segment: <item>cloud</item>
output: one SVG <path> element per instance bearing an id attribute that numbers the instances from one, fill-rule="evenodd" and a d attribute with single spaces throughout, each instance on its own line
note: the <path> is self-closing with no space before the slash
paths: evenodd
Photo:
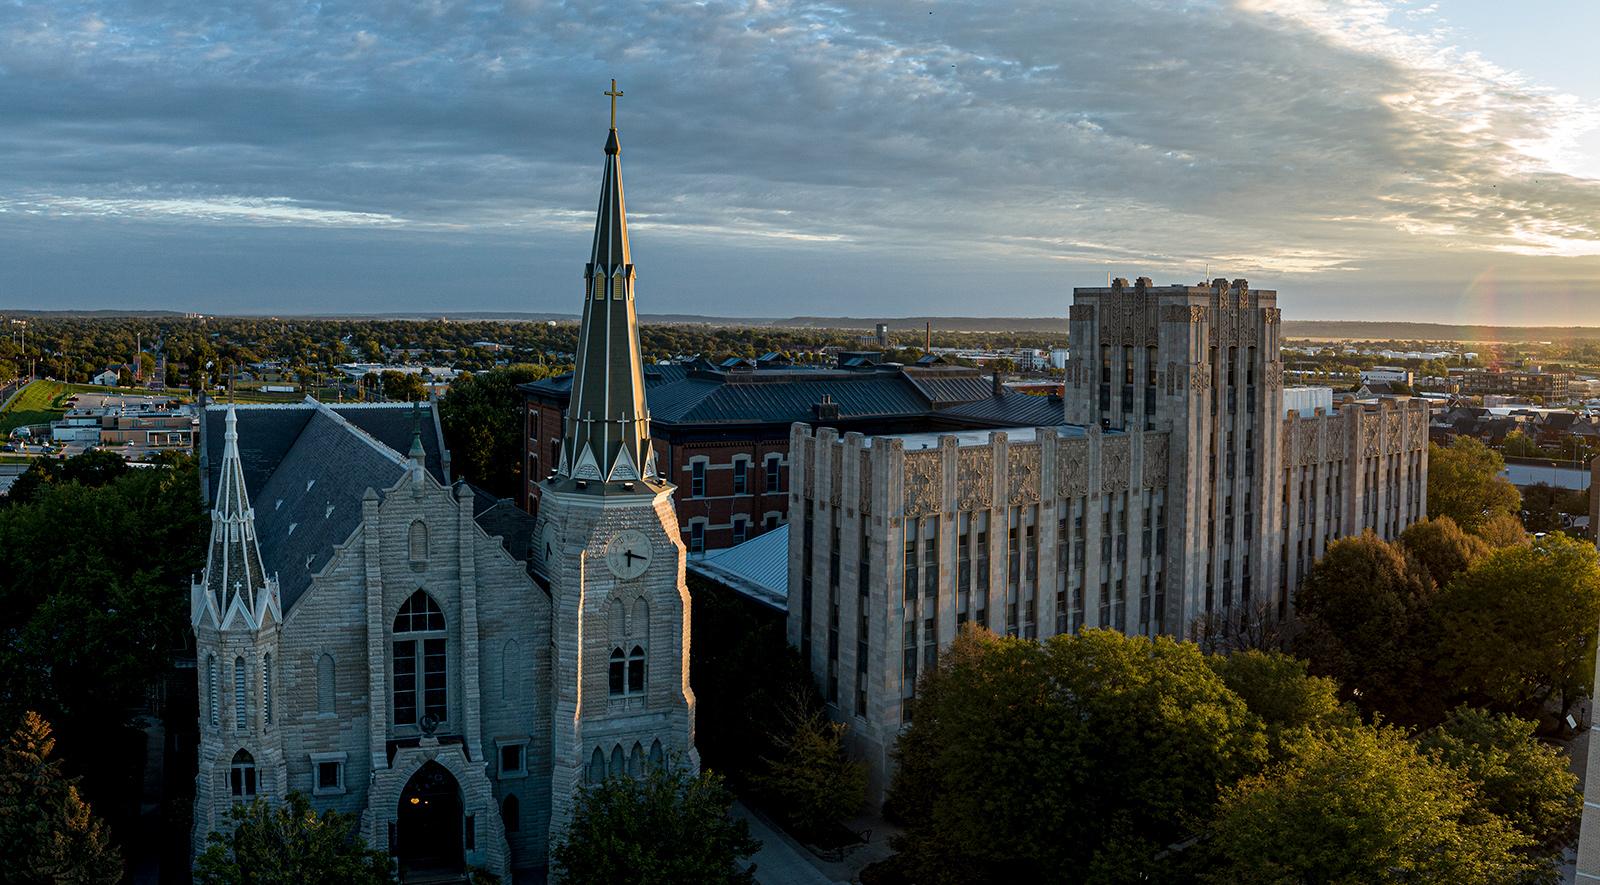
<path id="1" fill-rule="evenodd" d="M 569 236 L 584 226 L 597 182 L 608 78 L 617 76 L 629 199 L 640 232 L 663 237 L 699 266 L 781 246 L 820 265 L 805 283 L 772 282 L 773 304 L 744 312 L 772 313 L 819 280 L 845 305 L 884 288 L 835 271 L 841 253 L 893 273 L 930 260 L 1053 274 L 1065 267 L 1158 274 L 1197 278 L 1206 266 L 1282 281 L 1347 281 L 1399 260 L 1432 267 L 1502 255 L 1566 257 L 1600 255 L 1600 183 L 1575 175 L 1574 146 L 1600 123 L 1594 104 L 1547 90 L 1456 46 L 1429 7 L 1367 0 L 941 2 L 924 8 L 880 0 L 714 0 L 703 4 L 390 2 L 90 2 L 0 7 L 0 202 L 8 215 L 154 225 L 299 226 L 358 238 L 361 230 L 408 231 L 437 238 Z M 704 288 L 688 278 L 672 285 L 685 308 Z M 1018 295 L 995 308 L 1037 313 Z"/>

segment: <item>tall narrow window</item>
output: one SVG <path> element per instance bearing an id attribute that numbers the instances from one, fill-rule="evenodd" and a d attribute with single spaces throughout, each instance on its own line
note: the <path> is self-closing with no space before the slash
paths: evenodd
<path id="1" fill-rule="evenodd" d="M 626 664 L 624 652 L 618 647 L 611 652 L 609 662 L 609 694 L 613 696 L 622 696 L 626 690 L 625 674 Z"/>
<path id="2" fill-rule="evenodd" d="M 748 526 L 749 522 L 747 518 L 743 516 L 735 516 L 732 521 L 733 531 L 733 544 L 736 545 L 743 543 L 748 537 Z"/>
<path id="3" fill-rule="evenodd" d="M 236 718 L 236 729 L 243 730 L 247 728 L 246 676 L 245 661 L 242 657 L 236 657 L 234 669 L 234 694 Z"/>
<path id="4" fill-rule="evenodd" d="M 425 562 L 428 558 L 429 549 L 427 527 L 421 519 L 411 522 L 408 538 L 409 558 L 413 563 Z"/>
<path id="5" fill-rule="evenodd" d="M 589 784 L 598 784 L 605 780 L 606 774 L 606 762 L 604 754 L 600 748 L 596 747 L 593 752 L 587 772 Z"/>
<path id="6" fill-rule="evenodd" d="M 393 720 L 396 725 L 419 725 L 423 717 L 431 717 L 437 724 L 447 720 L 446 622 L 442 610 L 426 592 L 418 589 L 402 606 L 394 622 L 393 667 Z"/>
<path id="7" fill-rule="evenodd" d="M 241 801 L 247 801 L 255 797 L 257 790 L 257 777 L 256 768 L 252 755 L 244 749 L 239 749 L 232 760 L 230 771 L 230 783 L 231 793 L 234 798 Z"/>
<path id="8" fill-rule="evenodd" d="M 317 693 L 319 713 L 335 713 L 335 665 L 332 656 L 328 654 L 322 654 L 318 661 L 318 686 Z"/>
<path id="9" fill-rule="evenodd" d="M 698 460 L 691 463 L 691 491 L 690 496 L 695 498 L 704 497 L 706 493 L 706 461 Z"/>
<path id="10" fill-rule="evenodd" d="M 216 659 L 214 655 L 207 655 L 207 696 L 209 708 L 209 720 L 212 727 L 219 726 L 220 713 L 219 708 L 219 691 Z"/>
<path id="11" fill-rule="evenodd" d="M 733 462 L 733 475 L 734 483 L 733 494 L 738 495 L 745 495 L 748 491 L 748 476 L 749 461 L 740 457 Z"/>
<path id="12" fill-rule="evenodd" d="M 780 472 L 782 460 L 780 455 L 767 455 L 765 466 L 765 477 L 766 493 L 775 494 L 781 492 L 781 476 Z"/>
<path id="13" fill-rule="evenodd" d="M 520 829 L 520 808 L 518 798 L 513 794 L 506 797 L 501 807 L 504 829 L 508 833 L 517 833 Z"/>
<path id="14" fill-rule="evenodd" d="M 705 523 L 701 522 L 693 522 L 690 526 L 690 537 L 689 552 L 694 553 L 700 553 L 704 552 L 705 546 L 705 541 L 704 537 L 705 529 Z"/>
<path id="15" fill-rule="evenodd" d="M 263 654 L 262 675 L 262 705 L 265 724 L 270 726 L 273 722 L 272 659 L 270 653 Z"/>
<path id="16" fill-rule="evenodd" d="M 661 743 L 658 739 L 653 741 L 649 754 L 649 761 L 652 767 L 656 769 L 662 768 L 665 763 L 665 758 L 663 748 Z"/>
<path id="17" fill-rule="evenodd" d="M 645 687 L 645 653 L 642 647 L 636 645 L 629 654 L 627 671 L 627 694 L 642 694 Z"/>

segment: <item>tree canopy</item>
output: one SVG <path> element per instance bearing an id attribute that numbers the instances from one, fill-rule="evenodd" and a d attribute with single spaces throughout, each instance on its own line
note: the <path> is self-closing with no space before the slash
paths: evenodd
<path id="1" fill-rule="evenodd" d="M 0 844 L 5 862 L 0 865 L 0 883 L 29 882 L 116 883 L 121 880 L 122 864 L 107 831 L 79 795 L 74 779 L 63 775 L 60 761 L 52 758 L 55 743 L 49 724 L 35 712 L 28 711 L 0 751 Z"/>
<path id="2" fill-rule="evenodd" d="M 1375 883 L 1448 882 L 1460 885 L 1495 885 L 1528 880 L 1537 870 L 1523 854 L 1531 840 L 1498 816 L 1477 814 L 1477 788 L 1466 775 L 1421 753 L 1398 728 L 1361 726 L 1304 733 L 1291 744 L 1288 757 L 1260 774 L 1248 776 L 1225 791 L 1209 833 L 1206 879 L 1218 883 Z"/>
<path id="3" fill-rule="evenodd" d="M 1438 617 L 1440 665 L 1457 691 L 1469 699 L 1527 716 L 1537 716 L 1546 700 L 1558 699 L 1563 712 L 1589 687 L 1593 677 L 1596 625 L 1600 620 L 1600 560 L 1593 545 L 1552 534 L 1530 545 L 1499 549 L 1457 576 L 1442 595 Z"/>
<path id="4" fill-rule="evenodd" d="M 1503 457 L 1477 440 L 1466 436 L 1458 436 L 1446 447 L 1430 444 L 1429 452 L 1427 504 L 1429 517 L 1448 516 L 1466 531 L 1473 532 L 1498 513 L 1516 514 L 1520 508 L 1521 494 L 1500 474 L 1504 467 Z"/>
<path id="5" fill-rule="evenodd" d="M 549 372 L 544 366 L 517 365 L 458 378 L 440 403 L 441 421 L 454 468 L 472 482 L 500 496 L 517 496 L 523 488 L 523 397 L 517 385 L 544 378 Z"/>
<path id="6" fill-rule="evenodd" d="M 908 825 L 897 846 L 914 880 L 923 882 L 1074 881 L 1108 875 L 1160 875 L 1165 849 L 1185 838 L 1191 820 L 1208 812 L 1221 789 L 1266 761 L 1266 742 L 1258 720 L 1207 664 L 1195 644 L 1124 636 L 1108 629 L 1055 637 L 1044 643 L 965 630 L 919 685 L 913 721 L 902 737 L 891 803 Z"/>
<path id="7" fill-rule="evenodd" d="M 194 880 L 199 885 L 381 885 L 395 881 L 392 861 L 386 852 L 369 848 L 358 834 L 356 816 L 329 810 L 318 814 L 300 792 L 290 792 L 284 803 L 272 803 L 259 799 L 233 805 L 229 810 L 230 833 L 210 833 L 205 850 L 196 858 Z"/>
<path id="8" fill-rule="evenodd" d="M 676 765 L 653 767 L 642 777 L 613 776 L 580 792 L 566 837 L 552 852 L 552 872 L 571 885 L 609 885 L 620 882 L 654 885 L 742 885 L 754 882 L 753 868 L 739 862 L 761 848 L 750 836 L 747 823 L 728 816 L 733 799 L 720 777 L 707 771 L 694 776 Z"/>

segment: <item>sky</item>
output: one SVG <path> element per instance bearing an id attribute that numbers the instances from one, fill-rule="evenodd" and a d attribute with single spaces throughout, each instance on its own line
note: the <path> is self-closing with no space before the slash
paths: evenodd
<path id="1" fill-rule="evenodd" d="M 1286 319 L 1398 319 L 1464 323 L 1600 325 L 1600 66 L 1592 60 L 1600 3 L 1588 0 L 1019 0 L 1015 2 L 726 0 L 684 4 L 529 0 L 53 0 L 0 0 L 0 308 L 162 309 L 255 314 L 489 311 L 577 312 L 603 158 L 610 77 L 625 91 L 617 110 L 641 312 L 753 317 L 959 315 L 1064 317 L 1072 286 L 1103 285 L 1108 275 L 1184 284 L 1219 275 L 1278 290 Z"/>

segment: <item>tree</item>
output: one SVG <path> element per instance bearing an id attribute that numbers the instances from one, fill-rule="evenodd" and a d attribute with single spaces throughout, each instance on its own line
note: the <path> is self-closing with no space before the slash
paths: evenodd
<path id="1" fill-rule="evenodd" d="M 1527 859 L 1554 871 L 1554 862 L 1576 834 L 1582 807 L 1582 794 L 1577 777 L 1570 770 L 1564 754 L 1534 737 L 1535 722 L 1463 706 L 1453 711 L 1444 723 L 1422 734 L 1419 741 L 1422 749 L 1466 774 L 1479 788 L 1475 796 L 1482 811 L 1503 818 L 1532 841 Z"/>
<path id="2" fill-rule="evenodd" d="M 376 885 L 395 881 L 392 861 L 386 852 L 370 848 L 358 834 L 356 816 L 329 810 L 318 815 L 301 792 L 291 792 L 281 805 L 257 799 L 247 804 L 236 804 L 229 809 L 230 833 L 209 833 L 205 850 L 196 858 L 194 880 L 199 885 L 292 885 L 298 883 Z"/>
<path id="3" fill-rule="evenodd" d="M 1430 519 L 1423 519 L 1407 527 L 1400 536 L 1400 543 L 1412 566 L 1419 574 L 1426 575 L 1436 588 L 1446 586 L 1457 574 L 1490 553 L 1490 545 L 1480 537 L 1466 533 L 1448 515 Z"/>
<path id="4" fill-rule="evenodd" d="M 51 758 L 55 743 L 49 724 L 35 712 L 28 710 L 0 753 L 0 846 L 4 846 L 5 863 L 0 869 L 0 882 L 44 882 L 115 883 L 121 880 L 122 864 L 105 828 L 80 797 L 74 779 L 63 775 L 60 761 Z"/>
<path id="5" fill-rule="evenodd" d="M 919 684 L 912 722 L 901 738 L 890 802 L 907 827 L 895 843 L 909 878 L 918 882 L 1037 881 L 1165 877 L 1167 848 L 1190 837 L 1192 822 L 1208 814 L 1220 790 L 1266 761 L 1266 744 L 1259 721 L 1207 664 L 1197 646 L 1163 637 L 1154 640 L 1096 629 L 1039 642 L 1018 638 L 1001 638 L 968 627 Z"/>
<path id="6" fill-rule="evenodd" d="M 706 771 L 696 776 L 675 765 L 652 767 L 643 777 L 613 776 L 580 792 L 566 837 L 552 852 L 553 872 L 570 885 L 608 885 L 619 881 L 644 885 L 684 885 L 754 883 L 754 867 L 742 868 L 739 861 L 760 849 L 760 843 L 750 837 L 747 823 L 728 817 L 733 798 L 718 775 Z"/>
<path id="7" fill-rule="evenodd" d="M 1473 438 L 1458 435 L 1447 448 L 1430 443 L 1427 499 L 1429 517 L 1449 516 L 1464 530 L 1474 532 L 1496 513 L 1516 514 L 1520 508 L 1520 494 L 1501 474 L 1505 464 L 1500 455 Z"/>
<path id="8" fill-rule="evenodd" d="M 830 721 L 824 711 L 810 703 L 807 695 L 798 692 L 793 695 L 781 733 L 773 735 L 772 740 L 778 752 L 766 760 L 765 771 L 758 776 L 757 784 L 779 812 L 801 835 L 822 834 L 828 827 L 856 814 L 865 802 L 866 767 L 848 757 L 843 741 L 848 726 Z"/>
<path id="9" fill-rule="evenodd" d="M 1492 548 L 1499 548 L 1523 545 L 1529 543 L 1528 533 L 1517 515 L 1506 512 L 1497 512 L 1487 519 L 1473 533 L 1483 539 Z"/>
<path id="10" fill-rule="evenodd" d="M 1541 448 L 1521 430 L 1513 430 L 1503 438 L 1501 448 L 1504 455 L 1512 457 L 1537 458 L 1543 455 Z"/>
<path id="11" fill-rule="evenodd" d="M 1302 630 L 1295 638 L 1294 651 L 1309 661 L 1312 672 L 1335 678 L 1364 709 L 1378 711 L 1407 722 L 1436 721 L 1442 710 L 1432 710 L 1437 692 L 1428 684 L 1431 644 L 1418 639 L 1430 635 L 1432 594 L 1430 582 L 1418 576 L 1398 546 L 1383 541 L 1370 531 L 1333 542 L 1310 570 L 1294 599 Z"/>
<path id="12" fill-rule="evenodd" d="M 440 403 L 441 421 L 454 466 L 472 482 L 498 495 L 507 496 L 520 494 L 523 487 L 524 439 L 523 435 L 524 405 L 519 385 L 547 377 L 548 368 L 534 365 L 516 365 L 458 378 Z"/>
<path id="13" fill-rule="evenodd" d="M 383 395 L 386 399 L 410 402 L 417 402 L 426 398 L 427 392 L 420 375 L 416 373 L 401 372 L 396 370 L 386 369 L 380 373 L 379 381 Z"/>
<path id="14" fill-rule="evenodd" d="M 1337 685 L 1332 679 L 1309 675 L 1306 662 L 1283 653 L 1248 650 L 1227 654 L 1210 655 L 1207 661 L 1231 691 L 1242 698 L 1251 712 L 1261 719 L 1265 727 L 1272 756 L 1277 759 L 1283 754 L 1285 736 L 1305 728 L 1355 724 L 1357 718 L 1353 711 L 1340 703 Z"/>
<path id="15" fill-rule="evenodd" d="M 1594 664 L 1596 625 L 1600 620 L 1600 560 L 1593 546 L 1554 533 L 1528 546 L 1502 548 L 1456 577 L 1445 591 L 1439 605 L 1439 655 L 1441 667 L 1462 696 L 1503 711 L 1537 717 L 1548 700 L 1557 698 L 1563 714 L 1589 686 Z"/>
<path id="16" fill-rule="evenodd" d="M 1221 883 L 1377 883 L 1434 882 L 1493 885 L 1529 880 L 1537 872 L 1522 854 L 1531 841 L 1500 817 L 1478 813 L 1474 785 L 1465 775 L 1420 753 L 1399 729 L 1361 726 L 1305 733 L 1295 741 L 1286 760 L 1225 790 L 1209 834 L 1206 880 Z"/>

